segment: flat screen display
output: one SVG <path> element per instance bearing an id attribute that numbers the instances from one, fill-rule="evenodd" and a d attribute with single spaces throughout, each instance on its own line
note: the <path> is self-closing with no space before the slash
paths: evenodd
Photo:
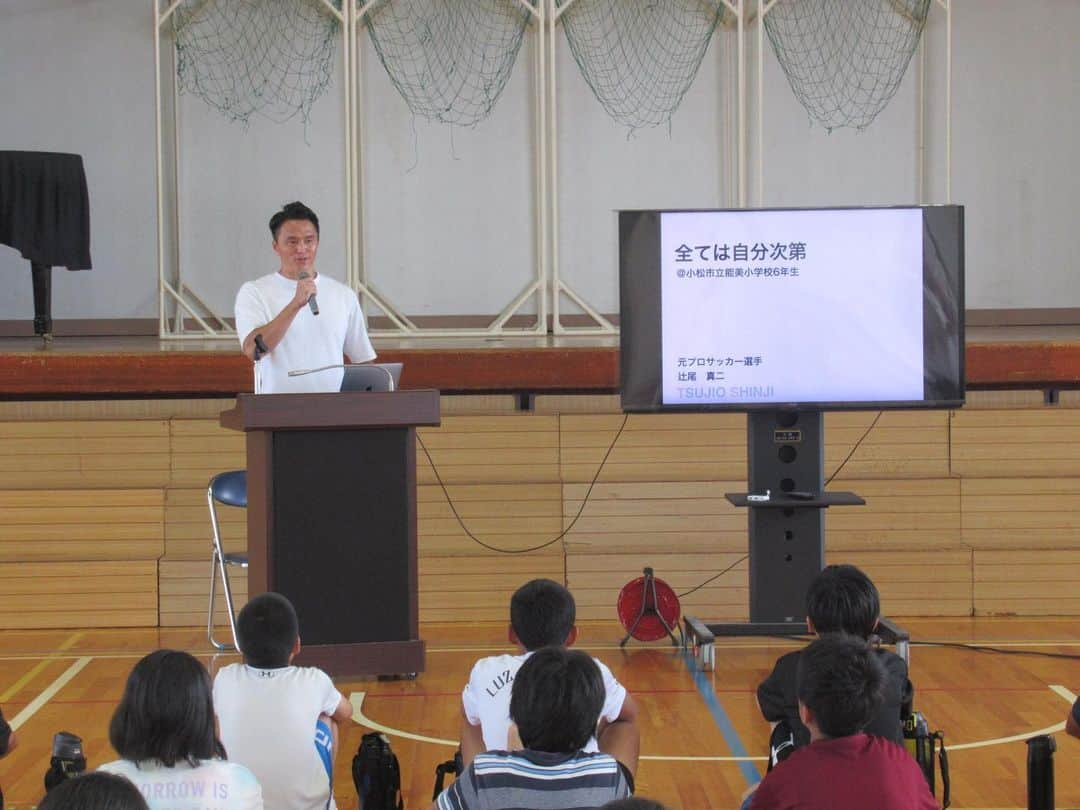
<path id="1" fill-rule="evenodd" d="M 626 410 L 864 409 L 960 406 L 963 402 L 963 209 L 959 206 L 676 211 L 624 211 L 619 214 L 622 406 Z"/>

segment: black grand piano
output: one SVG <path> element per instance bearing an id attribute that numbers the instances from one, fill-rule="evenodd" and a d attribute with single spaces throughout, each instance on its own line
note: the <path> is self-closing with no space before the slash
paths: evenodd
<path id="1" fill-rule="evenodd" d="M 31 265 L 34 302 L 34 332 L 46 341 L 52 340 L 51 291 L 51 269 L 61 265 L 69 270 L 91 269 L 89 200 L 82 157 L 74 154 L 24 151 L 0 151 L 0 243 L 16 249 Z"/>

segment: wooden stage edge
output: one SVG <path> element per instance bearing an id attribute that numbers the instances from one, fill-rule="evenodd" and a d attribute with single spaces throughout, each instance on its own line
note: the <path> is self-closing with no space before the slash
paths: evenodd
<path id="1" fill-rule="evenodd" d="M 80 338 L 58 338 L 48 347 L 35 338 L 0 339 L 0 397 L 7 399 L 47 399 L 140 397 L 228 397 L 253 390 L 251 366 L 231 342 L 200 342 L 195 345 L 149 338 Z M 374 341 L 380 362 L 404 362 L 402 388 L 434 388 L 447 393 L 615 393 L 619 386 L 619 353 L 617 337 L 549 338 L 474 340 L 455 345 L 450 341 L 432 344 L 416 340 Z M 1031 388 L 1054 389 L 1080 387 L 1080 337 L 1080 333 L 1065 340 L 969 340 L 966 349 L 966 374 L 968 388 Z"/>

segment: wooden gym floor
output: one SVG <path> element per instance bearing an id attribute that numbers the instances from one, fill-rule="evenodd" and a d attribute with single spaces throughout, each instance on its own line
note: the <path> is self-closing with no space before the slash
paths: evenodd
<path id="1" fill-rule="evenodd" d="M 799 642 L 776 638 L 718 640 L 716 672 L 696 673 L 682 654 L 663 644 L 632 643 L 625 652 L 617 648 L 621 628 L 607 623 L 584 624 L 579 645 L 599 656 L 634 694 L 641 708 L 642 760 L 638 775 L 638 793 L 664 801 L 670 808 L 735 808 L 743 789 L 762 772 L 767 732 L 754 703 L 754 689 L 776 658 Z M 1056 758 L 1056 807 L 1080 807 L 1080 743 L 1059 732 L 1074 693 L 1080 690 L 1080 660 L 1037 655 L 996 653 L 935 646 L 913 646 L 911 663 L 918 707 L 934 727 L 944 729 L 950 749 L 954 806 L 968 808 L 1026 808 L 1026 737 L 1054 729 L 1059 749 Z M 0 763 L 0 780 L 8 809 L 27 810 L 41 798 L 53 732 L 66 729 L 83 737 L 91 769 L 115 756 L 107 742 L 107 725 L 131 666 L 139 656 L 159 647 L 182 648 L 196 654 L 212 669 L 236 658 L 210 655 L 201 631 L 193 629 L 70 630 L 0 632 L 0 705 L 19 736 L 19 747 Z M 476 657 L 506 650 L 503 625 L 433 625 L 421 628 L 428 643 L 427 671 L 414 681 L 350 681 L 337 684 L 356 706 L 355 722 L 345 732 L 337 760 L 336 795 L 343 810 L 357 805 L 348 765 L 362 734 L 374 727 L 386 730 L 400 761 L 407 808 L 424 808 L 430 800 L 436 764 L 450 758 L 457 742 L 460 690 Z M 1080 654 L 1080 629 L 1075 618 L 1027 619 L 900 619 L 915 640 L 995 645 L 1014 653 Z"/>

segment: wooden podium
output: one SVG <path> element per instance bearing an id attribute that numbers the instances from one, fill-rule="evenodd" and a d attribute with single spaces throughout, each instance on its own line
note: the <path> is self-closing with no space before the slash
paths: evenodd
<path id="1" fill-rule="evenodd" d="M 355 393 L 238 395 L 235 408 L 221 413 L 222 426 L 247 433 L 247 526 L 249 595 L 276 590 L 289 598 L 298 612 L 303 649 L 296 663 L 321 668 L 334 676 L 418 673 L 424 670 L 424 642 L 419 639 L 415 435 L 416 427 L 440 425 L 439 391 L 409 390 L 387 393 Z"/>

